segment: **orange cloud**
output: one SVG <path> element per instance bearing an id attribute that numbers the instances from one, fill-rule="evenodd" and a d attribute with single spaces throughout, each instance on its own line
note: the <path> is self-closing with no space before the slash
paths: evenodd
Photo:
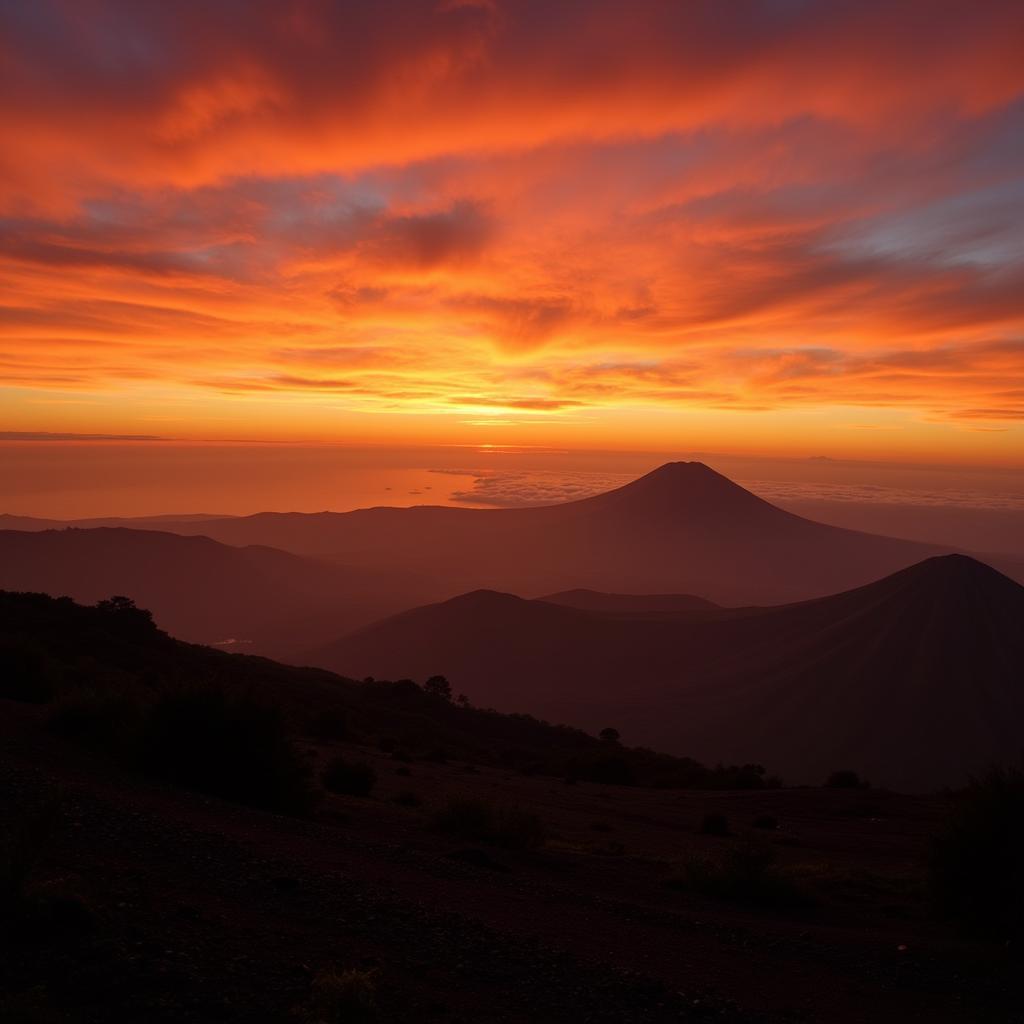
<path id="1" fill-rule="evenodd" d="M 846 422 L 848 406 L 954 431 L 991 423 L 1018 437 L 1024 417 L 1024 185 L 1019 172 L 1024 122 L 1023 10 L 1018 2 L 740 3 L 475 3 L 185 2 L 167 5 L 43 1 L 0 12 L 0 129 L 11 144 L 0 158 L 0 376 L 10 429 L 144 432 L 152 416 L 196 437 L 212 430 L 477 436 L 482 423 L 545 431 L 547 439 L 628 434 L 651 443 L 667 422 L 716 425 L 731 411 L 748 431 L 806 409 Z"/>

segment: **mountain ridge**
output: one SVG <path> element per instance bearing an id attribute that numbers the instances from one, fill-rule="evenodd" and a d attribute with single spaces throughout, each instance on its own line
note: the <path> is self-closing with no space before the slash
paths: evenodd
<path id="1" fill-rule="evenodd" d="M 441 672 L 472 699 L 508 711 L 525 711 L 596 728 L 611 721 L 635 742 L 701 757 L 758 757 L 794 781 L 819 782 L 832 769 L 853 766 L 881 784 L 910 789 L 959 783 L 997 758 L 1019 756 L 1024 724 L 1024 637 L 1024 588 L 989 566 L 957 554 L 928 559 L 868 585 L 827 597 L 775 606 L 616 617 L 519 598 L 472 595 L 413 610 L 356 631 L 318 655 L 318 663 L 341 672 L 417 677 Z"/>
<path id="2" fill-rule="evenodd" d="M 824 595 L 867 582 L 946 549 L 827 526 L 777 508 L 700 462 L 670 462 L 623 486 L 604 493 L 566 503 L 511 509 L 476 509 L 435 506 L 366 509 L 340 513 L 259 513 L 254 516 L 161 524 L 161 529 L 186 535 L 201 534 L 234 546 L 257 544 L 376 571 L 411 572 L 431 577 L 451 594 L 482 588 L 536 594 L 582 589 L 621 594 L 690 593 L 720 605 L 772 604 Z"/>

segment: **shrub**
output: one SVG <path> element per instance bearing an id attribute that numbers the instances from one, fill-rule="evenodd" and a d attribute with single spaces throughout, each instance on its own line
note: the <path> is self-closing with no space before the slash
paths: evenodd
<path id="1" fill-rule="evenodd" d="M 846 769 L 834 771 L 826 778 L 825 788 L 842 789 L 860 789 L 869 788 L 869 784 L 861 779 L 858 773 L 852 770 Z"/>
<path id="2" fill-rule="evenodd" d="M 319 711 L 314 715 L 309 723 L 310 734 L 318 738 L 330 740 L 345 740 L 349 734 L 347 718 L 345 711 L 339 708 L 326 708 Z"/>
<path id="3" fill-rule="evenodd" d="M 517 807 L 492 805 L 482 801 L 463 799 L 450 800 L 434 817 L 431 824 L 435 830 L 462 840 L 485 842 L 511 849 L 533 849 L 543 844 L 545 837 L 544 825 L 538 816 Z"/>
<path id="4" fill-rule="evenodd" d="M 338 970 L 331 968 L 317 972 L 311 983 L 310 995 L 304 1008 L 304 1016 L 307 1021 L 319 1024 L 345 1024 L 349 1022 L 374 1020 L 378 1014 L 378 995 L 380 972 L 378 968 Z"/>
<path id="5" fill-rule="evenodd" d="M 53 695 L 53 678 L 46 659 L 41 652 L 31 649 L 0 644 L 0 697 L 32 703 L 45 703 Z"/>
<path id="6" fill-rule="evenodd" d="M 955 806 L 943 831 L 933 839 L 929 860 L 929 891 L 936 907 L 940 912 L 973 930 L 995 937 L 1013 939 L 1024 935 L 1024 770 L 1015 767 L 994 769 L 983 777 L 972 781 L 967 789 L 957 797 Z"/>
<path id="7" fill-rule="evenodd" d="M 770 847 L 752 844 L 743 844 L 730 847 L 713 855 L 694 855 L 681 864 L 678 872 L 664 881 L 666 886 L 695 892 L 722 900 L 774 907 L 796 907 L 806 905 L 811 901 L 792 882 L 779 874 L 774 866 L 775 854 Z"/>
<path id="8" fill-rule="evenodd" d="M 183 786 L 252 805 L 286 813 L 300 813 L 309 809 L 313 797 L 308 785 L 308 768 L 288 737 L 279 711 L 246 697 L 229 697 L 217 688 L 175 690 L 159 695 L 142 727 L 139 752 L 140 765 L 146 772 Z"/>
<path id="9" fill-rule="evenodd" d="M 325 788 L 333 793 L 361 797 L 367 797 L 377 782 L 377 774 L 370 765 L 362 761 L 350 761 L 340 756 L 336 756 L 327 763 L 321 774 L 321 779 Z"/>
<path id="10" fill-rule="evenodd" d="M 722 837 L 731 835 L 731 832 L 728 820 L 724 815 L 717 813 L 709 813 L 704 816 L 702 821 L 700 830 L 702 834 Z"/>
<path id="11" fill-rule="evenodd" d="M 139 734 L 145 711 L 137 700 L 119 693 L 90 690 L 77 690 L 60 699 L 51 707 L 47 720 L 48 728 L 56 734 L 83 745 L 119 755 L 132 755 L 138 743 Z"/>
<path id="12" fill-rule="evenodd" d="M 766 830 L 776 830 L 778 827 L 778 820 L 774 815 L 765 814 L 755 817 L 752 823 L 754 828 Z"/>

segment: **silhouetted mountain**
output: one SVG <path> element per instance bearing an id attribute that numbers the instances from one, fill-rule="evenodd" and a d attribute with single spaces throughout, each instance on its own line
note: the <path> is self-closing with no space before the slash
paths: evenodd
<path id="1" fill-rule="evenodd" d="M 662 594 L 640 595 L 604 593 L 585 589 L 575 589 L 545 596 L 539 599 L 547 603 L 585 610 L 624 614 L 660 612 L 667 613 L 718 608 L 715 604 L 700 597 L 687 594 Z"/>
<path id="2" fill-rule="evenodd" d="M 211 514 L 157 515 L 134 517 L 120 517 L 116 516 L 87 518 L 71 520 L 51 519 L 0 513 L 0 530 L 15 530 L 33 532 L 40 532 L 44 530 L 73 528 L 88 529 L 105 527 L 137 529 L 162 529 L 164 524 L 197 524 L 211 520 L 223 519 L 225 517 Z"/>
<path id="3" fill-rule="evenodd" d="M 186 728 L 201 727 L 203 709 L 216 711 L 216 695 L 251 699 L 282 714 L 290 731 L 322 740 L 355 742 L 385 751 L 396 749 L 401 758 L 426 757 L 436 762 L 456 757 L 479 763 L 604 782 L 691 788 L 762 788 L 764 771 L 753 766 L 707 768 L 694 760 L 606 742 L 573 726 L 546 723 L 526 714 L 508 715 L 435 696 L 410 680 L 358 682 L 318 668 L 305 668 L 175 640 L 156 626 L 148 610 L 108 599 L 86 608 L 66 598 L 0 590 L 0 698 L 89 710 L 102 737 L 122 724 L 126 706 L 133 708 L 136 724 L 165 694 L 213 694 L 212 703 L 201 702 Z"/>
<path id="4" fill-rule="evenodd" d="M 125 595 L 151 610 L 160 626 L 179 638 L 204 643 L 243 642 L 244 649 L 283 657 L 336 636 L 341 622 L 352 628 L 424 598 L 439 597 L 439 591 L 396 574 L 353 569 L 264 547 L 234 548 L 201 536 L 186 537 L 164 532 L 108 528 L 47 530 L 38 532 L 0 531 L 0 588 L 43 592 L 91 603 L 114 594 Z"/>
<path id="5" fill-rule="evenodd" d="M 160 529 L 188 535 L 201 534 L 231 545 L 265 545 L 300 554 L 322 556 L 371 569 L 421 573 L 444 583 L 450 594 L 482 587 L 529 595 L 579 589 L 631 594 L 694 593 L 720 604 L 769 604 L 820 596 L 865 583 L 945 550 L 828 526 L 779 510 L 700 463 L 669 463 L 624 487 L 586 499 L 557 505 L 522 509 L 476 509 L 441 507 L 376 508 L 343 513 L 264 513 L 248 517 L 161 522 Z"/>
<path id="6" fill-rule="evenodd" d="M 954 555 L 928 560 L 869 585 L 834 596 L 780 607 L 615 616 L 481 591 L 402 614 L 352 634 L 321 654 L 320 663 L 351 673 L 417 677 L 441 671 L 477 702 L 578 723 L 588 729 L 614 723 L 629 740 L 703 758 L 760 759 L 794 781 L 818 782 L 832 769 L 851 766 L 879 783 L 911 789 L 958 783 L 993 759 L 1019 756 L 1024 742 L 1024 588 L 972 558 Z"/>

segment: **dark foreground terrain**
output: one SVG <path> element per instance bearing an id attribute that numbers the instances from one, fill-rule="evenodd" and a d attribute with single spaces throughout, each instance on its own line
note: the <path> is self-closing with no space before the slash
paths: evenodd
<path id="1" fill-rule="evenodd" d="M 330 796 L 310 820 L 288 818 L 134 779 L 40 730 L 40 710 L 4 703 L 1 792 L 7 822 L 55 803 L 54 817 L 32 867 L 32 885 L 54 901 L 48 918 L 14 934 L 3 960 L 3 1019 L 33 1021 L 435 1020 L 440 1021 L 970 1021 L 1019 1019 L 1020 994 L 1006 947 L 971 944 L 929 917 L 920 880 L 927 838 L 943 814 L 942 801 L 838 790 L 681 793 L 559 782 L 459 764 L 404 764 L 360 749 L 381 777 L 370 798 Z M 716 856 L 755 836 L 778 854 L 784 876 L 811 902 L 761 906 L 667 888 L 677 865 L 695 852 Z M 458 794 L 527 805 L 544 820 L 547 838 L 537 850 L 511 850 L 436 833 L 428 827 L 431 812 Z M 360 1013 L 357 983 L 323 1013 L 311 1003 L 320 976 L 329 971 L 356 971 L 372 992 L 372 1006 Z M 707 813 L 726 815 L 734 835 L 721 837 L 700 834 Z M 770 813 L 779 828 L 764 834 L 751 823 Z"/>
<path id="2" fill-rule="evenodd" d="M 0 700 L 0 811 L 4 822 L 0 1020 L 29 1022 L 370 1021 L 620 1022 L 703 1021 L 1023 1021 L 1016 946 L 987 934 L 968 934 L 936 915 L 926 887 L 928 850 L 955 800 L 951 797 L 907 797 L 859 787 L 777 788 L 757 772 L 714 772 L 657 761 L 662 787 L 587 781 L 624 764 L 641 782 L 652 768 L 642 752 L 531 722 L 458 707 L 441 694 L 407 693 L 391 711 L 386 687 L 375 705 L 353 703 L 360 684 L 176 643 L 131 608 L 88 609 L 35 596 L 6 595 L 5 621 L 20 628 L 0 635 L 9 699 Z M 160 664 L 226 690 L 243 736 L 221 736 L 233 760 L 211 760 L 207 725 L 179 715 L 196 693 L 160 676 Z M 249 741 L 276 743 L 270 721 L 236 712 L 250 696 L 235 693 L 246 679 L 286 691 L 287 742 L 271 763 Z M 507 727 L 529 748 L 514 759 L 498 734 Z M 271 785 L 290 772 L 297 757 L 301 789 Z M 582 774 L 551 767 L 557 747 Z M 347 725 L 324 719 L 334 705 L 345 710 Z M 477 751 L 458 740 L 476 729 Z M 235 793 L 232 801 L 195 788 Z M 448 750 L 432 745 L 444 733 Z"/>

